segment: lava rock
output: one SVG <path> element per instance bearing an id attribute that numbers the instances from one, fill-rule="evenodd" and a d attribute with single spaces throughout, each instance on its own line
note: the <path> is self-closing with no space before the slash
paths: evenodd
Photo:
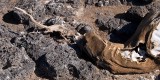
<path id="1" fill-rule="evenodd" d="M 85 4 L 88 5 L 93 5 L 98 1 L 94 0 L 85 0 Z"/>
<path id="2" fill-rule="evenodd" d="M 63 12 L 64 6 L 62 3 L 57 3 L 51 2 L 46 5 L 46 10 L 47 14 L 51 14 L 52 16 L 52 14 L 61 15 L 62 10 Z"/>
<path id="3" fill-rule="evenodd" d="M 99 18 L 97 19 L 96 19 L 95 23 L 96 23 L 100 30 L 104 31 L 108 29 L 106 25 L 104 24 L 110 19 L 108 18 Z"/>
<path id="4" fill-rule="evenodd" d="M 107 0 L 103 2 L 104 4 L 104 6 L 108 6 L 109 4 L 109 0 Z"/>
<path id="5" fill-rule="evenodd" d="M 13 38 L 19 35 L 19 33 L 13 31 L 8 29 L 5 25 L 0 25 L 0 37 L 3 38 Z"/>
<path id="6" fill-rule="evenodd" d="M 54 0 L 54 2 L 59 3 L 65 3 L 69 4 L 74 8 L 78 8 L 80 5 L 80 0 Z"/>
<path id="7" fill-rule="evenodd" d="M 25 10 L 33 16 L 33 18 L 37 20 L 38 21 L 42 20 L 43 18 L 44 20 L 45 12 L 45 8 L 44 4 L 40 1 L 32 0 L 21 0 L 19 1 L 18 1 L 16 5 L 18 6 L 16 7 L 19 7 Z M 22 17 L 26 19 L 27 19 L 26 16 L 26 15 Z"/>
<path id="8" fill-rule="evenodd" d="M 105 1 L 103 2 L 108 4 L 109 1 L 109 6 L 111 6 L 116 5 L 114 6 L 119 5 L 121 5 L 121 2 L 118 0 L 108 0 L 110 1 L 106 0 L 108 1 L 106 3 Z"/>
<path id="9" fill-rule="evenodd" d="M 91 31 L 91 27 L 89 25 L 83 24 L 79 24 L 76 29 L 79 33 L 84 34 L 90 31 Z"/>
<path id="10" fill-rule="evenodd" d="M 125 15 L 126 17 L 125 16 L 126 20 L 133 22 L 138 22 L 138 24 L 149 11 L 148 10 L 145 6 L 134 6 L 136 7 L 131 7 L 127 12 Z"/>
<path id="11" fill-rule="evenodd" d="M 141 5 L 145 5 L 149 4 L 154 1 L 156 0 L 120 0 L 121 3 L 125 5 L 137 5 L 137 6 Z"/>
<path id="12" fill-rule="evenodd" d="M 61 3 L 56 3 L 51 1 L 51 3 L 50 1 L 47 5 L 46 3 L 46 8 L 45 6 L 46 12 L 45 10 L 46 14 L 51 15 L 66 16 L 70 16 L 73 15 L 73 11 L 70 9 L 69 9 Z"/>
<path id="13" fill-rule="evenodd" d="M 18 24 L 23 23 L 24 20 L 20 14 L 19 16 L 20 13 L 16 11 L 11 11 L 7 13 L 3 16 L 3 21 L 8 22 L 6 23 Z"/>
<path id="14" fill-rule="evenodd" d="M 56 20 L 57 21 L 55 18 L 52 18 L 48 19 L 45 23 L 45 25 L 49 26 L 52 25 L 56 24 Z"/>
<path id="15" fill-rule="evenodd" d="M 104 19 L 102 18 L 98 18 L 96 21 L 96 23 L 100 30 L 109 32 L 109 33 L 113 31 L 114 30 L 119 30 L 120 29 L 120 25 L 119 27 L 120 23 L 119 25 L 120 19 L 116 18 L 108 18 Z"/>
<path id="16" fill-rule="evenodd" d="M 54 2 L 59 3 L 65 3 L 69 0 L 54 0 Z"/>
<path id="17" fill-rule="evenodd" d="M 121 5 L 121 2 L 118 0 L 86 0 L 85 3 L 87 5 L 95 5 L 99 7 L 106 6 L 120 5 Z"/>
<path id="18" fill-rule="evenodd" d="M 120 0 L 121 4 L 127 5 L 127 0 Z"/>
<path id="19" fill-rule="evenodd" d="M 160 2 L 159 0 L 158 0 L 156 1 L 155 1 L 148 5 L 146 5 L 146 8 L 150 11 L 154 10 L 155 11 L 160 11 L 160 4 L 159 6 Z"/>
<path id="20" fill-rule="evenodd" d="M 39 33 L 40 34 L 36 33 L 31 33 L 29 34 L 24 37 L 16 37 L 13 42 L 13 44 L 19 47 L 20 44 L 20 47 L 24 47 L 30 58 L 32 58 L 32 60 L 36 63 L 35 74 L 39 77 L 48 79 L 52 79 L 52 80 L 57 76 L 56 71 L 54 68 L 54 66 L 50 66 L 46 60 L 46 57 L 45 56 L 47 53 L 54 52 L 53 48 L 54 48 L 56 44 L 55 43 L 52 39 L 49 39 L 49 42 L 48 39 L 44 38 L 44 36 L 43 35 Z"/>
<path id="21" fill-rule="evenodd" d="M 51 18 L 45 21 L 45 25 L 50 26 L 56 24 L 64 24 L 66 22 L 64 20 L 59 17 L 55 17 Z"/>
<path id="22" fill-rule="evenodd" d="M 98 1 L 97 6 L 100 7 L 104 6 L 102 1 Z"/>
<path id="23" fill-rule="evenodd" d="M 0 79 L 5 80 L 10 80 L 25 79 L 35 79 L 31 76 L 35 75 L 34 72 L 35 64 L 32 60 L 27 54 L 25 51 L 25 49 L 23 48 L 20 49 L 12 45 L 8 39 L 6 38 L 1 38 L 0 41 L 0 46 L 1 44 L 0 49 Z"/>
<path id="24" fill-rule="evenodd" d="M 73 23 L 74 19 L 73 17 L 65 17 L 64 20 L 65 22 L 69 22 L 70 24 Z"/>
<path id="25" fill-rule="evenodd" d="M 61 44 L 58 43 L 53 40 L 53 39 L 45 37 L 44 35 L 37 33 L 30 33 L 24 37 L 15 37 L 18 38 L 14 43 L 14 45 L 19 44 L 21 43 L 22 47 L 24 47 L 29 56 L 34 60 L 36 64 L 35 73 L 38 76 L 47 79 L 52 79 L 50 80 L 56 79 L 60 80 L 61 79 L 67 79 L 65 80 L 72 79 L 103 79 L 106 77 L 103 75 L 100 77 L 101 74 L 104 74 L 100 71 L 101 72 L 97 72 L 97 67 L 92 64 L 91 62 L 87 62 L 83 59 L 78 58 L 78 56 L 85 55 L 85 54 L 79 52 L 76 52 L 74 48 L 76 48 L 77 47 L 73 47 L 73 48 L 66 44 L 61 43 Z M 20 40 L 23 39 L 25 40 Z M 25 42 L 25 44 L 24 43 L 22 42 Z M 98 73 L 100 74 L 97 74 Z"/>
<path id="26" fill-rule="evenodd" d="M 17 1 L 17 5 L 16 3 L 17 6 L 22 8 L 25 9 L 29 9 L 36 6 L 38 4 L 35 4 L 39 2 L 35 0 L 21 0 Z M 24 5 L 24 3 L 25 3 L 25 4 Z"/>
<path id="27" fill-rule="evenodd" d="M 122 23 L 121 28 L 119 30 L 115 30 L 111 33 L 108 35 L 110 36 L 108 36 L 110 41 L 112 42 L 119 43 L 123 43 L 127 41 L 130 37 L 132 35 L 133 35 L 137 28 L 138 24 L 137 23 L 133 23 L 124 21 L 124 23 Z"/>
<path id="28" fill-rule="evenodd" d="M 128 39 L 129 39 L 130 36 L 133 35 L 133 34 L 137 28 L 137 27 L 139 23 L 131 22 L 126 21 L 126 20 L 115 18 L 98 18 L 96 21 L 96 23 L 99 29 L 103 31 L 108 33 L 109 34 L 108 39 L 113 42 L 117 42 L 122 43 L 126 41 Z"/>
<path id="29" fill-rule="evenodd" d="M 72 80 L 70 79 L 77 80 L 106 80 L 104 79 L 112 80 L 112 75 L 109 71 L 104 69 L 102 70 L 98 68 L 94 65 L 93 61 L 88 58 L 85 53 L 80 51 L 76 44 L 75 46 L 72 45 L 68 45 L 65 43 L 59 43 L 55 41 L 55 37 L 49 34 L 41 34 L 41 32 L 35 32 L 35 25 L 24 15 L 19 12 L 14 10 L 13 13 L 11 11 L 11 16 L 15 20 L 24 24 L 25 28 L 23 31 L 27 33 L 22 35 L 21 32 L 15 32 L 7 27 L 12 27 L 11 24 L 6 23 L 2 21 L 4 25 L 0 25 L 0 79 L 5 80 L 13 80 L 34 79 L 39 80 L 35 78 L 38 77 L 41 79 L 45 79 L 54 80 L 54 79 L 61 80 Z M 102 1 L 104 6 L 121 5 L 120 0 L 0 0 L 0 8 L 3 8 L 0 12 L 3 16 L 8 10 L 12 10 L 16 6 L 26 10 L 28 12 L 39 22 L 42 23 L 47 19 L 46 23 L 49 25 L 60 23 L 56 21 L 54 23 L 54 18 L 49 19 L 47 18 L 53 17 L 57 15 L 63 17 L 67 17 L 64 21 L 74 24 L 75 17 L 73 14 L 75 10 L 85 3 L 87 5 L 91 5 L 94 7 L 98 1 Z M 119 36 L 122 37 L 129 37 L 123 34 L 130 35 L 134 29 L 136 23 L 129 22 L 121 19 L 108 18 L 106 19 L 99 19 L 98 24 L 102 31 L 110 30 L 113 34 L 109 34 L 120 40 Z M 91 29 L 89 25 L 79 25 L 79 22 L 75 27 L 79 26 L 78 30 L 83 34 Z M 154 9 L 153 6 L 157 9 L 159 5 L 154 3 L 155 4 L 151 4 L 147 5 L 147 9 Z M 54 34 L 56 37 L 60 35 Z M 126 0 L 129 1 L 136 1 L 134 0 Z M 17 30 L 18 27 L 13 28 Z M 18 26 L 23 27 L 22 25 L 18 25 Z M 48 1 L 52 1 L 49 4 Z M 108 14 L 107 17 L 111 17 Z"/>
<path id="30" fill-rule="evenodd" d="M 45 7 L 41 5 L 44 5 L 38 2 L 36 3 L 38 4 L 36 4 L 34 9 L 32 9 L 34 10 L 28 9 L 32 11 L 30 12 L 34 13 L 32 15 L 36 21 L 40 22 L 40 21 L 44 19 L 46 14 L 45 11 Z"/>
<path id="31" fill-rule="evenodd" d="M 80 0 L 68 0 L 67 3 L 68 3 L 74 8 L 79 8 L 80 4 Z"/>

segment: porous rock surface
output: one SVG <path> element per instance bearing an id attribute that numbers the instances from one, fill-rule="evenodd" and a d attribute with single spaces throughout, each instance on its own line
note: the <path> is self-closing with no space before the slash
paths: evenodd
<path id="1" fill-rule="evenodd" d="M 72 28 L 83 33 L 84 34 L 86 25 L 90 30 L 90 27 L 97 29 L 106 33 L 110 33 L 109 39 L 114 42 L 123 42 L 127 40 L 134 32 L 141 19 L 146 14 L 148 10 L 154 9 L 160 10 L 158 6 L 159 6 L 159 2 L 149 2 L 141 4 L 143 2 L 136 2 L 140 0 L 0 0 L 0 9 L 1 7 L 0 14 L 0 80 L 38 80 L 36 79 L 45 80 L 126 80 L 159 80 L 159 72 L 158 70 L 154 72 L 143 74 L 134 74 L 116 75 L 109 72 L 109 69 L 101 69 L 94 65 L 93 61 L 89 59 L 85 53 L 81 51 L 76 44 L 67 45 L 69 44 L 57 41 L 62 39 L 58 33 L 50 34 L 43 34 L 35 28 L 35 26 L 26 16 L 19 12 L 13 9 L 15 7 L 19 7 L 24 9 L 28 12 L 39 22 L 48 25 L 58 24 L 62 24 L 63 21 L 68 28 Z M 140 18 L 137 23 L 133 17 L 138 15 Z M 129 19 L 130 20 L 126 19 L 126 14 L 135 14 L 131 16 L 130 15 Z M 139 8 L 139 5 L 144 6 Z M 62 18 L 55 18 L 57 17 L 64 17 Z"/>

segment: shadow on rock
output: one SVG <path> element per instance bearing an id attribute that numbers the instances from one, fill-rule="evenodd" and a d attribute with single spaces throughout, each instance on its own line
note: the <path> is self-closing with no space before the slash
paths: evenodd
<path id="1" fill-rule="evenodd" d="M 39 77 L 45 78 L 50 80 L 54 80 L 56 76 L 57 76 L 56 71 L 53 66 L 50 66 L 46 60 L 47 60 L 45 56 L 46 55 L 42 55 L 42 56 L 38 58 L 39 59 L 35 61 L 36 63 L 36 67 L 35 74 Z"/>
<path id="2" fill-rule="evenodd" d="M 156 78 L 155 80 L 159 80 L 160 78 L 160 73 Z"/>
<path id="3" fill-rule="evenodd" d="M 94 58 L 93 60 L 88 54 L 87 56 L 87 53 L 84 49 L 85 42 L 82 38 L 82 40 L 80 40 L 75 44 L 70 44 L 69 46 L 73 48 L 75 50 L 78 57 L 78 58 L 83 59 L 86 61 L 88 61 L 94 64 L 95 64 Z"/>
<path id="4" fill-rule="evenodd" d="M 130 5 L 143 6 L 149 4 L 155 0 L 120 0 L 121 3 L 124 4 Z"/>
<path id="5" fill-rule="evenodd" d="M 115 15 L 115 18 L 118 18 L 126 20 L 132 22 L 140 23 L 144 16 L 149 12 L 147 8 L 143 6 L 134 6 L 132 7 L 125 13 Z"/>
<path id="6" fill-rule="evenodd" d="M 114 17 L 116 18 L 123 19 L 127 21 L 134 22 L 135 22 L 139 23 L 142 19 L 142 17 L 137 14 L 125 13 L 120 13 L 122 14 L 118 14 Z M 135 19 L 136 19 L 136 20 L 135 21 Z"/>
<path id="7" fill-rule="evenodd" d="M 69 74 L 79 79 L 80 78 L 80 74 L 79 76 L 80 72 L 78 69 L 77 71 L 77 69 L 74 65 L 70 64 L 68 64 L 68 66 Z"/>
<path id="8" fill-rule="evenodd" d="M 21 18 L 18 14 L 13 11 L 11 11 L 7 13 L 3 16 L 3 21 L 7 23 L 16 24 L 20 24 L 21 22 Z"/>
<path id="9" fill-rule="evenodd" d="M 88 62 L 91 62 L 92 64 L 100 69 L 106 69 L 110 71 L 111 69 L 110 68 L 106 66 L 107 67 L 102 67 L 98 65 L 100 64 L 97 64 L 97 59 L 94 57 L 90 56 L 85 48 L 86 42 L 84 39 L 82 39 L 78 41 L 77 44 L 72 45 L 68 45 L 71 47 L 75 50 L 78 57 L 78 58 L 83 59 Z M 68 66 L 73 68 L 72 72 L 72 74 L 74 69 L 74 73 L 77 73 L 75 74 L 72 76 L 76 76 L 78 79 L 78 76 L 76 74 L 80 74 L 79 73 L 76 69 L 76 68 L 73 67 L 75 66 L 69 65 Z M 70 69 L 69 68 L 69 70 L 70 70 Z"/>
<path id="10" fill-rule="evenodd" d="M 131 36 L 132 35 L 133 35 L 137 28 L 138 24 L 136 23 L 129 23 L 125 25 L 121 28 L 122 29 L 111 31 L 113 32 L 109 35 L 109 39 L 111 42 L 118 43 L 123 43 L 127 41 Z"/>

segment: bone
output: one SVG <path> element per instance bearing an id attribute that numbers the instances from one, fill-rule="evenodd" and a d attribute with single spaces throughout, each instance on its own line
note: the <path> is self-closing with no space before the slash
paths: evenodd
<path id="1" fill-rule="evenodd" d="M 45 33 L 51 33 L 55 31 L 58 32 L 60 32 L 63 38 L 67 40 L 65 37 L 66 36 L 75 36 L 76 38 L 82 36 L 80 35 L 76 35 L 77 32 L 75 32 L 72 30 L 67 28 L 63 25 L 57 25 L 59 24 L 55 25 L 47 26 L 40 23 L 36 21 L 33 17 L 33 16 L 28 13 L 23 9 L 16 7 L 15 8 L 15 9 L 23 13 L 28 16 L 33 23 L 39 28 L 44 29 L 46 29 Z"/>
<path id="2" fill-rule="evenodd" d="M 122 57 L 129 59 L 131 58 L 130 53 L 130 51 L 125 51 L 121 53 L 120 53 Z"/>
<path id="3" fill-rule="evenodd" d="M 150 50 L 152 55 L 155 57 L 157 57 L 160 53 L 160 21 L 159 23 L 155 30 L 153 31 L 151 39 L 151 42 L 154 43 L 154 48 Z"/>

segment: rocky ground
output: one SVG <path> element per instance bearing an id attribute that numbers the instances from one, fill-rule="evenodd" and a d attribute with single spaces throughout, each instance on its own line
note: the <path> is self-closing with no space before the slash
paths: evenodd
<path id="1" fill-rule="evenodd" d="M 68 44 L 64 41 L 62 37 L 58 32 L 54 32 L 50 34 L 44 34 L 36 28 L 36 27 L 30 20 L 27 16 L 18 11 L 13 8 L 18 7 L 22 8 L 28 12 L 39 22 L 46 25 L 63 24 L 68 28 L 77 31 L 83 35 L 87 30 L 96 30 L 101 32 L 105 34 L 109 34 L 106 38 L 113 42 L 123 43 L 133 34 L 137 27 L 139 23 L 143 18 L 145 14 L 152 10 L 160 10 L 160 1 L 144 0 L 0 0 L 0 61 L 0 80 L 62 80 L 160 80 L 159 70 L 154 71 L 149 73 L 141 74 L 114 74 L 110 73 L 108 69 L 101 69 L 94 65 L 90 59 L 86 56 L 84 52 L 80 50 L 77 44 Z"/>

